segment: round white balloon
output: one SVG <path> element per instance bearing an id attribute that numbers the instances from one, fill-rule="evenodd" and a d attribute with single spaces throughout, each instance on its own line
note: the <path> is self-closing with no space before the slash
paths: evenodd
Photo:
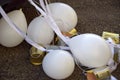
<path id="1" fill-rule="evenodd" d="M 9 47 L 13 47 L 18 45 L 25 39 L 19 35 L 14 29 L 10 27 L 8 23 L 2 18 L 0 20 L 0 43 L 4 46 Z M 13 24 L 16 24 L 19 29 L 21 29 L 25 34 L 27 31 L 27 23 L 24 13 L 23 14 L 22 10 L 15 10 L 13 11 L 12 11 L 7 14 L 10 19 L 15 23 Z"/>
<path id="2" fill-rule="evenodd" d="M 29 24 L 27 33 L 28 37 L 29 37 L 34 41 L 39 44 L 44 45 L 50 44 L 54 37 L 54 33 L 51 27 L 50 26 L 43 17 L 39 16 L 40 17 L 37 17 L 30 22 L 32 23 Z"/>
<path id="3" fill-rule="evenodd" d="M 70 53 L 66 51 L 60 50 L 55 50 L 50 52 L 44 57 L 43 61 L 42 66 L 45 73 L 50 77 L 54 79 L 64 79 L 68 77 L 73 73 L 75 65 L 74 60 Z"/>
<path id="4" fill-rule="evenodd" d="M 54 3 L 50 3 L 49 6 L 51 13 L 56 22 L 58 26 L 62 32 L 69 32 L 70 31 L 76 26 L 77 22 L 77 15 L 74 9 L 70 6 L 66 4 L 58 2 Z"/>
<path id="5" fill-rule="evenodd" d="M 76 36 L 70 39 L 69 46 L 73 54 L 76 58 L 83 66 L 90 67 L 100 67 L 106 65 L 107 65 L 107 64 L 110 59 L 112 55 L 110 48 L 106 42 L 103 38 L 97 35 L 93 34 L 82 34 L 77 36 Z"/>

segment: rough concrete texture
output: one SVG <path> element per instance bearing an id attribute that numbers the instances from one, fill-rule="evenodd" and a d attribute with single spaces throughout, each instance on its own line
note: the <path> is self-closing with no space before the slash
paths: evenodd
<path id="1" fill-rule="evenodd" d="M 77 13 L 78 17 L 78 23 L 76 27 L 79 33 L 94 33 L 100 35 L 101 35 L 103 31 L 105 31 L 114 32 L 119 34 L 120 32 L 120 0 L 51 0 L 51 2 L 63 2 L 70 5 L 70 6 L 74 8 Z M 0 80 L 54 80 L 50 78 L 43 72 L 43 70 L 41 66 L 35 66 L 30 63 L 29 56 L 29 50 L 31 46 L 27 43 L 24 40 L 24 42 L 17 46 L 13 48 L 7 48 L 0 45 Z M 39 15 L 38 14 L 34 8 L 27 2 L 26 2 L 21 5 L 18 7 L 22 7 L 27 19 L 28 23 L 35 17 Z M 68 78 L 65 80 L 85 80 L 83 77 L 82 73 L 81 75 L 81 70 L 76 66 L 75 70 L 72 75 Z M 120 80 L 120 66 L 118 66 L 118 67 L 112 74 L 119 80 Z"/>

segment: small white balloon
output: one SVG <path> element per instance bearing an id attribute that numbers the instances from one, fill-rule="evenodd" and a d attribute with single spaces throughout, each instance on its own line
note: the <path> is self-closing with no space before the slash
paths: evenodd
<path id="1" fill-rule="evenodd" d="M 69 32 L 70 31 L 76 26 L 77 22 L 77 15 L 74 9 L 70 6 L 64 3 L 57 2 L 55 3 L 50 3 L 49 6 L 51 13 L 58 26 L 62 32 Z"/>
<path id="2" fill-rule="evenodd" d="M 1 18 L 0 21 L 0 41 L 1 45 L 8 47 L 13 47 L 19 45 L 24 39 L 25 38 L 21 37 L 21 35 L 20 35 L 12 28 L 11 27 L 4 19 L 5 18 Z M 10 19 L 15 23 L 13 24 L 16 24 L 19 29 L 21 29 L 25 34 L 27 31 L 27 23 L 24 13 L 23 14 L 22 10 L 15 10 L 13 11 L 12 11 L 7 14 Z"/>
<path id="3" fill-rule="evenodd" d="M 70 53 L 66 51 L 62 50 L 55 50 L 50 52 L 44 57 L 43 61 L 42 66 L 45 73 L 50 77 L 54 79 L 64 79 L 68 77 L 73 73 L 75 65 L 74 60 Z"/>
<path id="4" fill-rule="evenodd" d="M 54 37 L 54 33 L 51 27 L 50 26 L 43 17 L 39 16 L 40 17 L 37 17 L 30 22 L 32 23 L 29 24 L 27 33 L 28 37 L 29 37 L 34 41 L 39 44 L 44 45 L 50 44 Z"/>
<path id="5" fill-rule="evenodd" d="M 99 67 L 107 65 L 107 64 L 111 58 L 112 56 L 112 54 L 110 48 L 106 42 L 103 38 L 97 35 L 93 34 L 82 34 L 77 36 L 76 36 L 70 39 L 69 46 L 73 54 L 76 58 L 83 66 L 90 67 Z"/>

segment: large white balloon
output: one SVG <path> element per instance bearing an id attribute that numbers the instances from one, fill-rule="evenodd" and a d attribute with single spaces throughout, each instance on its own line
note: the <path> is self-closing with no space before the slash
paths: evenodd
<path id="1" fill-rule="evenodd" d="M 2 18 L 0 20 L 0 43 L 4 46 L 9 47 L 13 47 L 18 45 L 25 39 L 19 35 L 14 29 L 10 27 L 8 23 Z M 7 14 L 10 19 L 15 23 L 13 24 L 16 24 L 19 29 L 21 29 L 25 34 L 27 31 L 27 24 L 25 16 L 23 12 L 21 11 L 23 10 L 16 10 L 12 11 Z"/>
<path id="2" fill-rule="evenodd" d="M 50 3 L 49 6 L 49 7 L 51 11 L 51 13 L 53 17 L 58 25 L 58 26 L 62 32 L 69 32 L 70 31 L 76 26 L 77 22 L 77 15 L 74 9 L 70 6 L 66 4 L 58 2 L 54 3 Z"/>
<path id="3" fill-rule="evenodd" d="M 82 34 L 77 36 L 76 36 L 70 39 L 69 46 L 73 54 L 76 58 L 83 66 L 90 67 L 100 67 L 106 65 L 110 59 L 112 55 L 110 48 L 106 42 L 103 38 L 97 35 L 93 34 Z"/>
<path id="4" fill-rule="evenodd" d="M 31 22 L 28 27 L 27 35 L 34 41 L 39 44 L 43 45 L 50 44 L 50 43 L 53 39 L 54 35 L 54 33 L 51 27 L 50 26 L 43 17 L 39 16 L 40 17 L 37 17 L 31 21 Z"/>
<path id="5" fill-rule="evenodd" d="M 45 73 L 50 77 L 54 79 L 64 79 L 68 77 L 73 73 L 75 65 L 74 60 L 70 53 L 66 51 L 60 50 L 55 50 L 50 52 L 44 57 L 43 61 L 42 66 Z"/>

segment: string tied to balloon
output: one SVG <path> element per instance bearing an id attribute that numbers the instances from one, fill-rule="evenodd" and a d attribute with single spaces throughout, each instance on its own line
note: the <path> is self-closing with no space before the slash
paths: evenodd
<path id="1" fill-rule="evenodd" d="M 34 0 L 28 0 L 41 14 L 45 19 L 49 25 L 58 36 L 68 45 L 69 38 L 64 36 L 61 32 L 58 26 L 53 18 L 51 14 L 51 12 L 48 6 L 47 0 L 45 0 L 45 4 L 43 0 L 39 0 L 40 4 L 40 5 L 43 9 L 43 10 L 32 1 Z"/>
<path id="2" fill-rule="evenodd" d="M 45 4 L 43 0 L 39 0 L 40 4 L 42 8 L 42 9 L 35 4 L 32 0 L 28 0 L 41 14 L 45 19 L 50 26 L 57 35 L 68 45 L 70 44 L 68 43 L 70 39 L 70 38 L 64 36 L 61 32 L 58 26 L 53 18 L 51 14 L 51 12 L 48 6 L 47 0 L 45 0 Z M 11 21 L 2 8 L 1 6 L 0 8 L 0 12 L 1 14 L 11 27 L 24 38 L 25 38 L 26 41 L 33 46 L 42 51 L 50 52 L 52 50 L 47 50 L 47 49 L 39 45 L 28 37 L 24 32 L 23 32 Z M 115 70 L 116 69 L 116 65 L 112 65 L 112 69 L 110 70 Z M 119 45 L 113 44 L 112 43 L 112 48 L 113 46 L 116 47 L 120 48 Z M 61 49 L 69 49 L 69 45 L 67 48 L 65 47 L 66 48 L 62 47 Z M 113 49 L 111 48 L 112 53 L 113 51 Z M 83 65 L 81 64 L 77 66 Z M 78 60 L 74 61 L 77 62 L 77 61 Z"/>
<path id="3" fill-rule="evenodd" d="M 21 36 L 24 38 L 25 38 L 26 41 L 31 45 L 42 51 L 49 52 L 53 49 L 49 49 L 49 50 L 41 46 L 29 38 L 26 34 L 27 33 L 25 33 L 16 26 L 13 22 L 7 15 L 3 9 L 1 5 L 0 8 L 0 12 L 3 17 L 5 20 L 10 26 L 11 27 Z M 43 16 L 44 16 L 48 15 L 41 9 L 37 7 L 36 6 L 37 10 L 38 8 L 39 10 Z M 69 49 L 69 48 L 62 46 L 60 46 L 59 49 Z M 57 25 L 53 22 L 55 21 L 51 21 L 50 25 L 52 23 L 55 25 Z M 62 40 L 63 38 L 65 42 L 66 41 L 65 38 L 65 36 L 64 38 L 62 34 Z M 61 37 L 61 34 L 59 30 L 58 29 L 59 33 L 57 34 L 60 34 Z M 48 19 L 50 18 L 45 18 Z M 42 1 L 41 2 L 42 4 Z M 33 2 L 33 4 L 34 4 L 34 3 Z M 49 21 L 48 20 L 48 22 L 49 22 Z"/>
<path id="4" fill-rule="evenodd" d="M 46 19 L 47 22 L 54 31 L 67 45 L 70 45 L 68 43 L 69 42 L 70 38 L 66 38 L 65 36 L 62 35 L 61 31 L 60 31 L 60 29 L 59 29 L 58 25 L 56 23 L 51 14 L 51 12 L 48 6 L 47 0 L 45 0 L 45 4 L 43 0 L 39 0 L 40 4 L 41 7 L 43 8 L 41 9 L 40 7 L 37 6 L 32 0 L 28 0 L 41 14 Z M 111 71 L 115 70 L 116 69 L 116 64 L 115 65 L 109 65 L 112 64 L 115 61 L 113 60 L 113 56 L 114 54 L 112 54 L 112 59 L 109 61 L 110 62 L 110 64 L 108 63 L 109 67 L 111 68 Z M 74 57 L 74 54 L 73 57 L 74 57 L 76 64 L 78 64 L 78 66 L 83 65 L 81 64 L 79 65 L 79 64 L 77 60 L 76 57 Z M 119 46 L 115 44 L 112 44 L 112 47 L 114 46 L 115 47 Z M 112 48 L 111 48 L 112 53 L 114 53 Z M 85 72 L 85 70 L 82 69 L 82 68 L 80 67 L 81 69 Z M 110 44 L 109 46 L 111 46 L 111 44 L 109 43 Z M 110 61 L 113 61 L 113 62 Z M 42 9 L 44 9 L 42 10 Z"/>
<path id="5" fill-rule="evenodd" d="M 109 45 L 112 53 L 112 58 L 109 60 L 108 65 L 109 69 L 110 67 L 110 72 L 112 72 L 116 69 L 118 64 L 119 64 L 119 60 L 118 59 L 119 59 L 119 55 L 117 57 L 117 58 L 118 62 L 114 60 L 114 57 L 116 53 L 115 52 L 114 48 L 120 49 L 120 48 L 119 44 L 115 44 L 115 42 L 111 39 L 113 38 L 108 37 L 106 41 Z M 118 55 L 119 53 L 120 55 L 119 51 L 119 49 L 117 53 Z"/>

